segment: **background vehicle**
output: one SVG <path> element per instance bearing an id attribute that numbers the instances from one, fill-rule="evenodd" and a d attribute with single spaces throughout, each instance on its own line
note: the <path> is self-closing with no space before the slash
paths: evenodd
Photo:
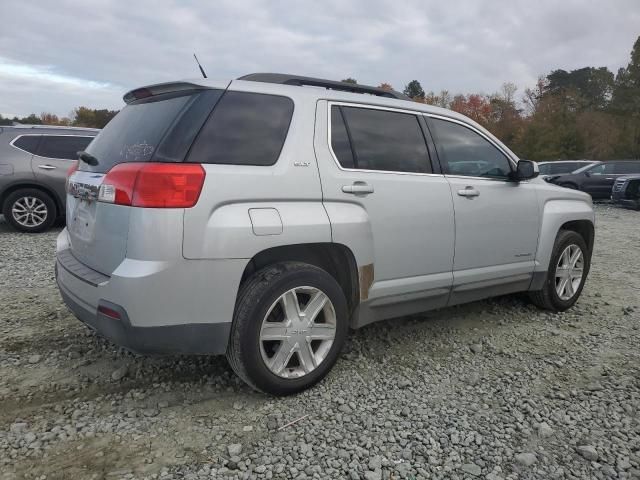
<path id="1" fill-rule="evenodd" d="M 571 173 L 580 168 L 597 163 L 598 162 L 587 160 L 560 160 L 556 161 L 538 162 L 539 171 L 541 176 L 545 177 L 551 175 L 558 175 Z"/>
<path id="2" fill-rule="evenodd" d="M 616 179 L 621 176 L 636 173 L 640 174 L 640 160 L 612 160 L 604 162 L 598 162 L 592 165 L 583 167 L 569 174 L 552 176 L 547 177 L 546 180 L 552 183 L 568 188 L 577 189 L 589 193 L 594 199 L 609 199 L 611 195 L 611 190 Z"/>
<path id="3" fill-rule="evenodd" d="M 68 181 L 67 228 L 58 236 L 56 269 L 59 288 L 66 304 L 81 320 L 123 346 L 140 352 L 225 353 L 237 374 L 256 389 L 276 394 L 290 394 L 311 386 L 326 375 L 337 358 L 349 330 L 375 321 L 524 290 L 538 306 L 559 311 L 572 307 L 579 296 L 588 272 L 594 236 L 591 199 L 584 193 L 559 188 L 537 178 L 536 164 L 519 159 L 485 129 L 458 113 L 410 101 L 401 94 L 364 86 L 277 74 L 253 74 L 231 82 L 200 81 L 160 84 L 134 90 L 123 97 L 128 104 L 87 148 L 92 164 L 81 162 Z"/>
<path id="4" fill-rule="evenodd" d="M 611 199 L 618 204 L 635 208 L 640 210 L 640 174 L 636 175 L 627 175 L 617 178 L 612 189 Z"/>
<path id="5" fill-rule="evenodd" d="M 15 127 L 7 126 L 0 127 L 0 208 L 7 222 L 18 230 L 26 232 L 40 232 L 49 228 L 57 218 L 64 216 L 66 195 L 65 190 L 66 173 L 77 158 L 77 151 L 85 149 L 99 131 L 93 129 L 36 125 L 32 126 L 24 125 Z"/>

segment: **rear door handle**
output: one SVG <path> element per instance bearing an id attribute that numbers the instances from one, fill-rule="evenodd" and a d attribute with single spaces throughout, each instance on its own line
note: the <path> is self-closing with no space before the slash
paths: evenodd
<path id="1" fill-rule="evenodd" d="M 44 165 L 39 165 L 38 168 L 45 170 L 51 170 L 56 169 L 56 167 L 52 165 L 46 164 L 42 164 Z"/>
<path id="2" fill-rule="evenodd" d="M 355 182 L 351 185 L 346 185 L 342 186 L 342 190 L 344 193 L 355 194 L 369 194 L 374 192 L 374 187 L 363 182 Z"/>
<path id="3" fill-rule="evenodd" d="M 476 197 L 480 195 L 480 192 L 473 187 L 472 186 L 468 186 L 464 189 L 458 190 L 457 193 L 459 196 L 468 197 Z"/>

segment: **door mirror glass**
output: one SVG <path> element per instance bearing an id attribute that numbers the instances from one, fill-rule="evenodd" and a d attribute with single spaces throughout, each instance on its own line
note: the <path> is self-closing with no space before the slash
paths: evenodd
<path id="1" fill-rule="evenodd" d="M 533 161 L 527 160 L 519 160 L 515 171 L 510 175 L 514 181 L 519 181 L 531 179 L 536 177 L 539 175 L 539 171 L 537 163 Z"/>

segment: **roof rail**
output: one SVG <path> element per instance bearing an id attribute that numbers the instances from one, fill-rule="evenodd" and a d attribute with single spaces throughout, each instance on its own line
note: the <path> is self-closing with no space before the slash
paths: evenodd
<path id="1" fill-rule="evenodd" d="M 22 124 L 18 122 L 13 122 L 13 125 L 7 126 L 9 127 L 18 129 L 50 129 L 71 130 L 94 131 L 99 131 L 100 129 L 96 128 L 59 125 L 35 124 Z"/>
<path id="2" fill-rule="evenodd" d="M 393 90 L 385 90 L 380 88 L 369 86 L 309 77 L 276 73 L 253 73 L 237 78 L 241 80 L 301 86 L 311 86 L 320 87 L 333 90 L 345 91 L 355 93 L 364 93 L 384 97 L 405 100 L 411 100 L 408 96 Z"/>

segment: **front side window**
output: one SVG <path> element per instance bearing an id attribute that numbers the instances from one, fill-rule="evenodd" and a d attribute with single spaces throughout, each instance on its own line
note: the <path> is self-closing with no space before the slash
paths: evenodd
<path id="1" fill-rule="evenodd" d="M 602 163 L 597 165 L 592 168 L 587 170 L 591 175 L 609 175 L 615 173 L 615 163 Z"/>
<path id="2" fill-rule="evenodd" d="M 431 118 L 430 122 L 433 127 L 437 150 L 446 174 L 494 178 L 506 178 L 511 172 L 511 163 L 505 155 L 486 139 L 474 131 L 462 125 L 441 119 Z"/>
<path id="3" fill-rule="evenodd" d="M 276 164 L 288 132 L 294 108 L 293 101 L 287 97 L 272 95 L 242 92 L 228 91 L 221 98 L 199 134 L 190 152 L 188 162 L 215 164 L 250 165 L 266 166 Z"/>
<path id="4" fill-rule="evenodd" d="M 41 137 L 40 135 L 24 135 L 19 137 L 13 141 L 13 145 L 18 148 L 32 154 L 36 154 L 37 150 Z"/>
<path id="5" fill-rule="evenodd" d="M 77 152 L 85 150 L 94 137 L 80 136 L 65 136 L 43 135 L 38 150 L 38 156 L 56 159 L 60 159 L 73 160 L 78 158 Z"/>
<path id="6" fill-rule="evenodd" d="M 419 173 L 431 173 L 431 167 L 426 144 L 417 116 L 412 114 L 374 109 L 340 106 L 332 106 L 332 120 L 340 114 L 345 122 L 332 122 L 332 147 L 342 167 L 368 170 Z M 346 148 L 346 143 L 350 140 L 351 149 Z"/>

